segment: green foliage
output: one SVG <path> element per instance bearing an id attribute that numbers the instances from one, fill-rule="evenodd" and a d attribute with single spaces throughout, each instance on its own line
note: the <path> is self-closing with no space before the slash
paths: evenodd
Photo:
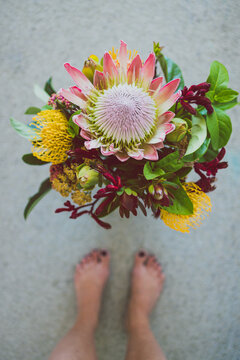
<path id="1" fill-rule="evenodd" d="M 196 160 L 200 158 L 205 154 L 208 149 L 209 145 L 211 141 L 211 139 L 210 138 L 206 138 L 202 145 L 194 152 L 188 155 L 186 155 L 183 157 L 183 161 L 187 162 L 191 162 Z"/>
<path id="2" fill-rule="evenodd" d="M 225 103 L 230 102 L 238 97 L 238 92 L 229 88 L 225 88 L 227 89 L 222 89 L 218 91 L 214 97 L 214 101 L 215 100 L 220 103 Z"/>
<path id="3" fill-rule="evenodd" d="M 24 162 L 29 165 L 44 165 L 49 163 L 50 162 L 46 162 L 39 159 L 32 155 L 34 154 L 30 153 L 28 154 L 26 154 L 22 156 L 22 158 L 23 162 Z"/>
<path id="4" fill-rule="evenodd" d="M 184 81 L 182 73 L 178 65 L 169 58 L 168 58 L 162 54 L 161 49 L 159 45 L 159 43 L 154 43 L 154 51 L 157 59 L 162 69 L 166 82 L 169 82 L 174 79 L 179 78 L 181 79 L 178 89 L 183 89 L 184 85 Z"/>
<path id="5" fill-rule="evenodd" d="M 180 152 L 176 151 L 174 152 L 169 154 L 163 158 L 156 162 L 148 162 L 145 164 L 143 172 L 145 177 L 147 180 L 151 180 L 155 178 L 164 176 L 167 173 L 172 173 L 179 170 L 183 166 L 183 162 L 179 157 L 179 153 Z"/>
<path id="6" fill-rule="evenodd" d="M 178 186 L 177 189 L 171 189 L 171 193 L 174 195 L 173 204 L 168 207 L 163 207 L 164 209 L 170 213 L 176 214 L 179 215 L 189 215 L 193 214 L 193 205 L 191 201 L 186 192 L 182 186 L 180 181 L 178 180 L 180 179 L 176 179 L 175 182 Z"/>
<path id="7" fill-rule="evenodd" d="M 23 137 L 28 139 L 29 140 L 37 139 L 35 138 L 37 137 L 36 133 L 33 128 L 30 127 L 30 126 L 20 122 L 11 117 L 10 119 L 10 123 L 12 127 L 16 130 L 16 132 Z"/>
<path id="8" fill-rule="evenodd" d="M 50 77 L 45 84 L 44 89 L 45 92 L 50 96 L 54 93 L 56 93 L 56 90 L 53 88 L 52 83 L 52 77 Z"/>
<path id="9" fill-rule="evenodd" d="M 46 110 L 51 110 L 54 108 L 52 106 L 47 104 L 48 105 L 44 105 L 41 109 L 41 111 Z"/>
<path id="10" fill-rule="evenodd" d="M 36 83 L 34 86 L 34 92 L 36 96 L 37 97 L 45 103 L 47 103 L 49 99 L 49 94 L 38 85 Z"/>
<path id="11" fill-rule="evenodd" d="M 188 145 L 185 155 L 187 155 L 191 154 L 197 150 L 202 145 L 206 138 L 207 134 L 207 129 L 205 120 L 203 116 L 199 114 L 196 116 L 192 116 L 191 138 Z"/>
<path id="12" fill-rule="evenodd" d="M 211 145 L 212 144 L 210 144 L 205 154 L 200 158 L 199 158 L 198 162 L 208 162 L 214 160 L 218 154 L 218 150 L 214 150 Z"/>
<path id="13" fill-rule="evenodd" d="M 29 107 L 25 112 L 25 114 L 34 115 L 40 112 L 41 110 L 40 108 L 32 106 L 33 107 Z"/>
<path id="14" fill-rule="evenodd" d="M 68 123 L 69 125 L 68 131 L 70 135 L 74 138 L 75 136 L 79 135 L 79 126 L 74 123 L 72 119 L 73 117 L 74 116 L 81 113 L 82 110 L 79 110 L 77 111 L 71 115 L 71 116 Z"/>
<path id="15" fill-rule="evenodd" d="M 205 95 L 211 100 L 214 110 L 213 114 L 204 113 L 206 116 L 208 130 L 210 134 L 212 147 L 215 151 L 222 147 L 226 145 L 231 135 L 232 129 L 231 121 L 228 115 L 223 111 L 233 107 L 237 104 L 237 100 L 238 92 L 228 88 L 229 76 L 227 70 L 224 65 L 217 61 L 214 61 L 211 65 L 210 69 L 210 73 L 207 80 L 211 84 L 210 91 Z"/>
<path id="16" fill-rule="evenodd" d="M 222 89 L 227 87 L 229 80 L 229 76 L 226 68 L 224 65 L 217 61 L 213 61 L 210 68 L 210 73 L 207 79 L 207 82 L 211 84 L 210 91 L 214 91 L 216 93 L 217 90 Z"/>
<path id="17" fill-rule="evenodd" d="M 31 197 L 30 197 L 28 202 L 25 208 L 24 212 L 24 216 L 25 220 L 26 220 L 30 213 L 37 204 L 51 189 L 51 183 L 49 178 L 48 178 L 42 182 L 37 193 Z"/>
<path id="18" fill-rule="evenodd" d="M 207 124 L 209 132 L 211 137 L 211 141 L 213 149 L 216 150 L 226 145 L 230 137 L 232 131 L 232 127 L 230 118 L 229 117 L 224 111 L 219 109 L 214 106 L 214 112 L 211 114 L 207 114 Z"/>

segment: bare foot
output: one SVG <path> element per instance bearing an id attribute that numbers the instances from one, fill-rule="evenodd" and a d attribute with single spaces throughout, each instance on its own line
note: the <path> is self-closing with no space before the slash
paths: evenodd
<path id="1" fill-rule="evenodd" d="M 148 318 L 151 311 L 155 305 L 158 298 L 162 290 L 163 285 L 165 276 L 163 274 L 161 266 L 158 262 L 155 256 L 148 253 L 144 251 L 140 251 L 136 256 L 132 274 L 131 295 L 128 308 L 127 321 L 127 329 L 129 330 L 133 327 L 137 327 L 144 323 L 148 323 Z"/>
<path id="2" fill-rule="evenodd" d="M 82 325 L 94 331 L 98 323 L 98 318 L 101 302 L 102 292 L 109 275 L 109 262 L 110 258 L 109 253 L 105 250 L 99 249 L 95 249 L 84 257 L 80 263 L 76 266 L 75 277 L 74 281 L 77 299 L 78 312 L 77 325 Z"/>

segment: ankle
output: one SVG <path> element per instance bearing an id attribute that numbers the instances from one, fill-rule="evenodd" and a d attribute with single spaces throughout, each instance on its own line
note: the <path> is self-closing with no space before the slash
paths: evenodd
<path id="1" fill-rule="evenodd" d="M 92 316 L 91 315 L 87 317 L 82 314 L 79 314 L 77 317 L 76 321 L 74 326 L 75 328 L 85 332 L 94 334 L 97 328 L 98 324 L 98 319 L 96 319 Z"/>
<path id="2" fill-rule="evenodd" d="M 150 327 L 149 319 L 148 315 L 144 313 L 141 309 L 133 309 L 129 308 L 126 325 L 127 329 L 127 331 L 131 333 L 132 332 L 144 331 L 144 329 L 149 329 Z"/>

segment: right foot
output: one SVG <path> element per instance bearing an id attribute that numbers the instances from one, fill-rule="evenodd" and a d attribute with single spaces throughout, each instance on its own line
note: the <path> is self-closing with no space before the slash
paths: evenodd
<path id="1" fill-rule="evenodd" d="M 151 311 L 155 305 L 158 298 L 162 290 L 163 285 L 165 276 L 162 271 L 161 265 L 157 261 L 154 255 L 150 255 L 144 251 L 140 251 L 136 256 L 132 276 L 131 295 L 128 308 L 127 321 L 127 327 L 129 330 L 133 327 L 137 327 L 148 323 L 148 318 Z"/>
<path id="2" fill-rule="evenodd" d="M 74 280 L 77 299 L 78 311 L 78 316 L 77 325 L 82 325 L 94 330 L 97 326 L 102 294 L 104 287 L 109 275 L 109 262 L 110 258 L 109 253 L 105 250 L 100 249 L 96 249 L 91 252 L 85 256 L 79 264 L 77 264 L 75 274 L 75 278 Z"/>

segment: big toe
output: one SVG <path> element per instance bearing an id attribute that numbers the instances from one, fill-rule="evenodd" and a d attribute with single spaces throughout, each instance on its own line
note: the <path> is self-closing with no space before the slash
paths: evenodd
<path id="1" fill-rule="evenodd" d="M 135 259 L 135 264 L 136 266 L 143 265 L 146 261 L 148 257 L 148 255 L 146 251 L 145 250 L 141 250 L 136 254 Z"/>

